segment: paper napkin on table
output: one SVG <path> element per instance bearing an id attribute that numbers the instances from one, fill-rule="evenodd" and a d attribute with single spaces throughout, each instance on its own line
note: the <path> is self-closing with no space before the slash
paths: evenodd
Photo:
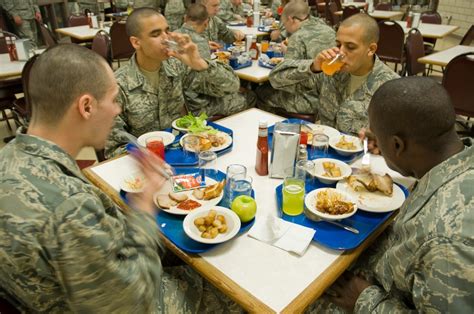
<path id="1" fill-rule="evenodd" d="M 295 224 L 273 216 L 263 216 L 256 220 L 254 225 L 250 230 L 248 234 L 251 237 L 279 248 L 302 256 L 305 252 L 313 237 L 316 231 L 314 229 Z"/>

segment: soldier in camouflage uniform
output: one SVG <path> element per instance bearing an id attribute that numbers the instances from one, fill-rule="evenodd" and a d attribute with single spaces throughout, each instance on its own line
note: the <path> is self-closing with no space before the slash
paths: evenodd
<path id="1" fill-rule="evenodd" d="M 186 112 L 183 91 L 185 87 L 198 93 L 214 97 L 222 97 L 227 94 L 237 92 L 239 88 L 239 80 L 231 68 L 215 61 L 205 60 L 200 56 L 197 47 L 190 39 L 188 35 L 182 34 L 167 34 L 165 30 L 169 27 L 164 17 L 154 10 L 145 8 L 141 8 L 133 11 L 127 20 L 127 30 L 132 44 L 136 50 L 136 54 L 131 58 L 128 65 L 120 68 L 116 73 L 117 80 L 120 87 L 120 92 L 118 100 L 122 107 L 122 113 L 117 117 L 115 126 L 106 144 L 106 157 L 110 157 L 124 152 L 124 146 L 128 141 L 124 133 L 129 133 L 135 136 L 139 136 L 147 132 L 159 130 L 170 127 L 173 120 L 177 119 Z M 168 39 L 178 40 L 182 48 L 182 53 L 170 50 L 161 42 Z M 154 38 L 160 37 L 159 41 Z"/>
<path id="2" fill-rule="evenodd" d="M 123 9 L 127 9 L 129 1 L 133 3 L 133 8 L 135 9 L 145 7 L 153 8 L 162 12 L 164 11 L 165 4 L 165 0 L 117 0 L 115 5 L 119 8 Z"/>
<path id="3" fill-rule="evenodd" d="M 118 90 L 112 71 L 103 59 L 92 51 L 74 44 L 53 46 L 36 60 L 30 75 L 30 93 L 33 115 L 28 130 L 20 129 L 16 139 L 0 150 L 0 299 L 6 299 L 24 313 L 130 313 L 223 312 L 240 310 L 233 302 L 213 289 L 188 267 L 163 268 L 160 259 L 161 245 L 154 215 L 153 192 L 162 185 L 164 180 L 149 164 L 159 165 L 160 161 L 151 154 L 142 156 L 139 161 L 150 186 L 140 196 L 130 200 L 134 209 L 123 211 L 103 192 L 84 178 L 73 157 L 85 146 L 102 147 L 120 109 L 115 100 Z"/>
<path id="4" fill-rule="evenodd" d="M 83 14 L 85 10 L 88 10 L 96 15 L 100 14 L 99 13 L 99 5 L 97 0 L 78 0 L 77 2 L 79 6 L 81 14 L 82 12 Z"/>
<path id="5" fill-rule="evenodd" d="M 217 15 L 223 22 L 228 23 L 234 21 L 243 21 L 245 17 L 244 16 L 244 11 L 243 7 L 242 0 L 221 0 L 219 13 Z"/>
<path id="6" fill-rule="evenodd" d="M 274 108 L 283 108 L 289 112 L 312 113 L 318 114 L 322 124 L 336 128 L 342 132 L 356 134 L 362 128 L 368 126 L 368 117 L 367 110 L 372 94 L 385 82 L 399 76 L 395 73 L 375 56 L 378 38 L 378 25 L 372 18 L 364 14 L 358 14 L 347 19 L 341 24 L 336 37 L 341 46 L 322 51 L 314 60 L 290 60 L 274 68 L 270 74 L 270 82 L 275 89 L 283 90 L 292 94 L 297 94 L 310 91 L 314 92 L 319 98 L 319 103 L 303 104 L 286 101 L 273 102 L 262 93 L 257 92 L 262 108 L 270 111 Z M 343 60 L 344 64 L 340 72 L 330 76 L 320 72 L 322 62 L 333 58 L 340 52 L 345 56 Z"/>
<path id="7" fill-rule="evenodd" d="M 15 32 L 22 38 L 26 38 L 30 39 L 33 44 L 37 46 L 38 44 L 37 35 L 37 28 L 35 20 L 42 21 L 41 13 L 37 4 L 37 0 L 3 0 L 2 5 L 5 10 L 12 19 L 15 28 Z"/>
<path id="8" fill-rule="evenodd" d="M 181 27 L 184 21 L 185 9 L 184 5 L 182 0 L 168 0 L 165 7 L 165 16 L 169 25 L 170 31 L 173 31 Z"/>
<path id="9" fill-rule="evenodd" d="M 218 42 L 221 41 L 227 43 L 232 43 L 235 41 L 240 41 L 244 39 L 245 35 L 240 31 L 234 31 L 228 28 L 226 24 L 218 17 L 216 16 L 219 12 L 220 0 L 201 0 L 200 3 L 206 6 L 209 16 L 209 24 L 204 34 L 207 39 L 208 39 L 211 49 L 217 49 L 221 48 Z"/>
<path id="10" fill-rule="evenodd" d="M 305 2 L 299 1 L 292 1 L 286 5 L 283 11 L 281 20 L 287 31 L 293 34 L 288 38 L 288 44 L 283 63 L 291 62 L 289 60 L 306 60 L 315 58 L 322 50 L 335 46 L 335 31 L 318 18 L 309 15 L 310 8 Z M 314 113 L 314 108 L 319 101 L 319 97 L 318 93 L 311 91 L 303 93 L 294 94 L 281 90 L 274 90 L 270 84 L 265 84 L 260 87 L 257 92 L 264 99 L 268 102 L 277 103 L 279 107 L 287 106 L 297 108 L 299 113 Z M 302 111 L 304 108 L 313 108 L 307 112 Z"/>
<path id="11" fill-rule="evenodd" d="M 345 274 L 333 287 L 334 295 L 328 299 L 348 310 L 357 313 L 406 313 L 410 312 L 427 313 L 472 313 L 474 309 L 474 279 L 472 268 L 474 257 L 473 241 L 474 201 L 474 151 L 472 138 L 461 141 L 455 131 L 456 116 L 449 96 L 442 86 L 432 79 L 420 77 L 409 77 L 391 81 L 382 85 L 374 95 L 369 107 L 370 126 L 377 139 L 377 143 L 390 168 L 408 176 L 416 177 L 418 181 L 392 224 L 359 259 L 355 271 L 358 275 Z M 316 313 L 323 312 L 324 301 L 320 301 L 312 310 Z"/>

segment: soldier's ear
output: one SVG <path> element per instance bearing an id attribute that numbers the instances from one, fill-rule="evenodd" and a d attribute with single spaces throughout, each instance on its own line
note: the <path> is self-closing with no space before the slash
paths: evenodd
<path id="1" fill-rule="evenodd" d="M 137 50 L 140 46 L 140 41 L 138 37 L 132 36 L 129 39 L 131 44 L 134 48 L 135 49 Z"/>
<path id="2" fill-rule="evenodd" d="M 83 94 L 77 99 L 76 104 L 77 110 L 79 114 L 83 119 L 88 120 L 90 119 L 92 115 L 94 110 L 94 106 L 95 106 L 97 102 L 95 98 L 92 95 L 88 94 Z"/>
<path id="3" fill-rule="evenodd" d="M 371 43 L 370 45 L 369 43 L 368 52 L 368 56 L 372 57 L 376 52 L 377 48 L 377 43 Z"/>

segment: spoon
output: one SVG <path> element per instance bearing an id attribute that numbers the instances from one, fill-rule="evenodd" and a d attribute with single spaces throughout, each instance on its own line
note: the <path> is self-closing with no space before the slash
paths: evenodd
<path id="1" fill-rule="evenodd" d="M 359 234 L 359 230 L 357 229 L 338 222 L 329 220 L 325 220 L 319 217 L 313 213 L 309 211 L 305 208 L 304 213 L 307 218 L 315 222 L 325 221 L 326 222 L 344 229 L 355 234 Z"/>

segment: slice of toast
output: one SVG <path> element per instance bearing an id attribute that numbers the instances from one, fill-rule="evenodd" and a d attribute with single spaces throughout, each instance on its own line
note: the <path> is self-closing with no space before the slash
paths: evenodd
<path id="1" fill-rule="evenodd" d="M 176 202 L 169 197 L 169 196 L 165 194 L 161 194 L 159 195 L 158 195 L 156 200 L 160 208 L 164 209 L 168 209 L 172 207 L 177 205 L 177 202 Z"/>

